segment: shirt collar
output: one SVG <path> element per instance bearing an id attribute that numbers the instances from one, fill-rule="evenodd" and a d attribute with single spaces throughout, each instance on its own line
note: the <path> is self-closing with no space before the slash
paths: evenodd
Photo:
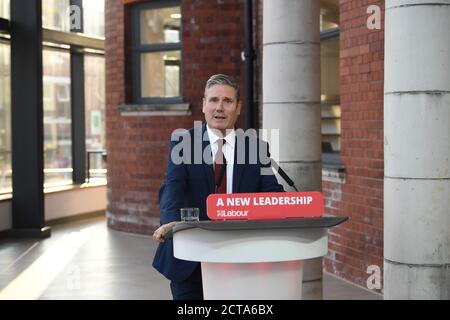
<path id="1" fill-rule="evenodd" d="M 233 148 L 234 148 L 235 144 L 235 140 L 236 134 L 234 129 L 232 129 L 224 138 L 229 145 Z M 209 128 L 208 124 L 206 124 L 208 135 L 211 144 L 217 143 L 216 142 L 221 138 L 215 134 L 214 131 Z"/>

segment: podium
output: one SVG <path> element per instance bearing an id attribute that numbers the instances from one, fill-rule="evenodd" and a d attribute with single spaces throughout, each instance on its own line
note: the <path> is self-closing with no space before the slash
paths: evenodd
<path id="1" fill-rule="evenodd" d="M 303 260 L 324 256 L 328 250 L 328 229 L 346 221 L 348 217 L 322 217 L 318 218 L 288 218 L 277 220 L 238 220 L 216 221 L 181 222 L 174 226 L 165 237 L 173 237 L 174 256 L 182 260 L 197 261 L 201 263 L 204 298 L 208 300 L 227 300 L 231 299 L 254 300 L 301 299 L 302 288 Z"/>

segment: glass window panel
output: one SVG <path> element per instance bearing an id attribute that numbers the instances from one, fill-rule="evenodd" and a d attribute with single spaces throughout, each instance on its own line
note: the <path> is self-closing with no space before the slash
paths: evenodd
<path id="1" fill-rule="evenodd" d="M 333 152 L 336 152 L 340 151 L 340 129 L 341 119 L 340 96 L 339 58 L 339 38 L 321 42 L 321 93 L 322 115 L 322 141 L 329 144 Z"/>
<path id="2" fill-rule="evenodd" d="M 10 19 L 10 0 L 0 0 L 0 16 L 1 18 Z"/>
<path id="3" fill-rule="evenodd" d="M 84 0 L 83 3 L 83 20 L 84 28 L 83 33 L 95 36 L 104 37 L 104 22 L 105 0 Z"/>
<path id="4" fill-rule="evenodd" d="M 320 30 L 322 31 L 339 27 L 339 6 L 337 5 L 333 5 L 329 3 L 323 3 L 321 4 L 320 15 Z"/>
<path id="5" fill-rule="evenodd" d="M 70 54 L 66 52 L 48 49 L 43 49 L 43 75 L 44 99 L 44 186 L 49 187 L 59 185 L 72 184 L 72 152 L 71 129 L 71 105 L 70 88 L 71 84 L 70 77 Z"/>
<path id="6" fill-rule="evenodd" d="M 12 182 L 11 159 L 11 103 L 10 70 L 10 44 L 0 43 L 0 193 L 8 193 L 12 192 Z"/>
<path id="7" fill-rule="evenodd" d="M 103 153 L 106 147 L 105 142 L 105 61 L 104 57 L 91 55 L 86 55 L 84 60 L 85 68 L 85 116 L 86 146 L 89 164 L 89 180 L 91 183 L 93 179 L 105 181 L 106 175 L 106 165 Z"/>
<path id="8" fill-rule="evenodd" d="M 154 9 L 142 10 L 140 13 L 140 38 L 141 44 L 171 43 L 176 43 L 180 42 L 180 31 L 181 13 L 179 5 L 178 7 L 173 7 L 158 9 Z"/>
<path id="9" fill-rule="evenodd" d="M 335 39 L 321 42 L 321 66 L 323 70 L 321 77 L 321 85 L 322 95 L 323 99 L 328 100 L 335 100 L 339 98 L 340 87 L 339 74 L 339 39 L 337 38 Z"/>
<path id="10" fill-rule="evenodd" d="M 167 51 L 163 52 L 141 53 L 141 97 L 160 97 L 162 98 L 175 97 L 180 96 L 180 51 Z"/>
<path id="11" fill-rule="evenodd" d="M 62 31 L 70 32 L 70 0 L 42 0 L 42 26 L 45 28 L 57 30 Z"/>

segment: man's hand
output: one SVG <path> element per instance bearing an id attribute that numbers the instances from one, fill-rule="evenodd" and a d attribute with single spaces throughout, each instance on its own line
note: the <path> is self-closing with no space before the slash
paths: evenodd
<path id="1" fill-rule="evenodd" d="M 158 243 L 162 242 L 165 240 L 164 236 L 171 227 L 172 227 L 180 221 L 174 221 L 167 224 L 161 225 L 153 234 L 153 240 Z"/>

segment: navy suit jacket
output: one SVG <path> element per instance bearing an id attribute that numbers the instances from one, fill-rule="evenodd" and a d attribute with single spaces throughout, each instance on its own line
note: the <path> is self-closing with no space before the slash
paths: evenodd
<path id="1" fill-rule="evenodd" d="M 159 191 L 160 217 L 160 224 L 166 224 L 173 221 L 180 221 L 180 208 L 187 207 L 198 207 L 200 214 L 200 220 L 208 220 L 206 209 L 206 200 L 209 194 L 214 193 L 214 178 L 210 144 L 205 124 L 198 127 L 179 133 L 176 140 L 171 139 L 166 176 Z M 242 130 L 236 130 L 236 139 L 233 172 L 233 193 L 266 192 L 283 192 L 284 190 L 273 174 L 267 175 L 261 175 L 261 168 L 270 167 L 270 156 L 267 143 L 253 136 L 244 135 Z M 153 266 L 168 279 L 177 282 L 183 281 L 191 275 L 199 262 L 186 261 L 175 258 L 173 254 L 173 239 L 167 239 L 159 245 L 153 261 Z M 179 159 L 174 159 L 170 156 L 177 155 Z M 262 147 L 263 152 L 259 152 Z M 243 155 L 241 150 L 245 150 Z"/>

